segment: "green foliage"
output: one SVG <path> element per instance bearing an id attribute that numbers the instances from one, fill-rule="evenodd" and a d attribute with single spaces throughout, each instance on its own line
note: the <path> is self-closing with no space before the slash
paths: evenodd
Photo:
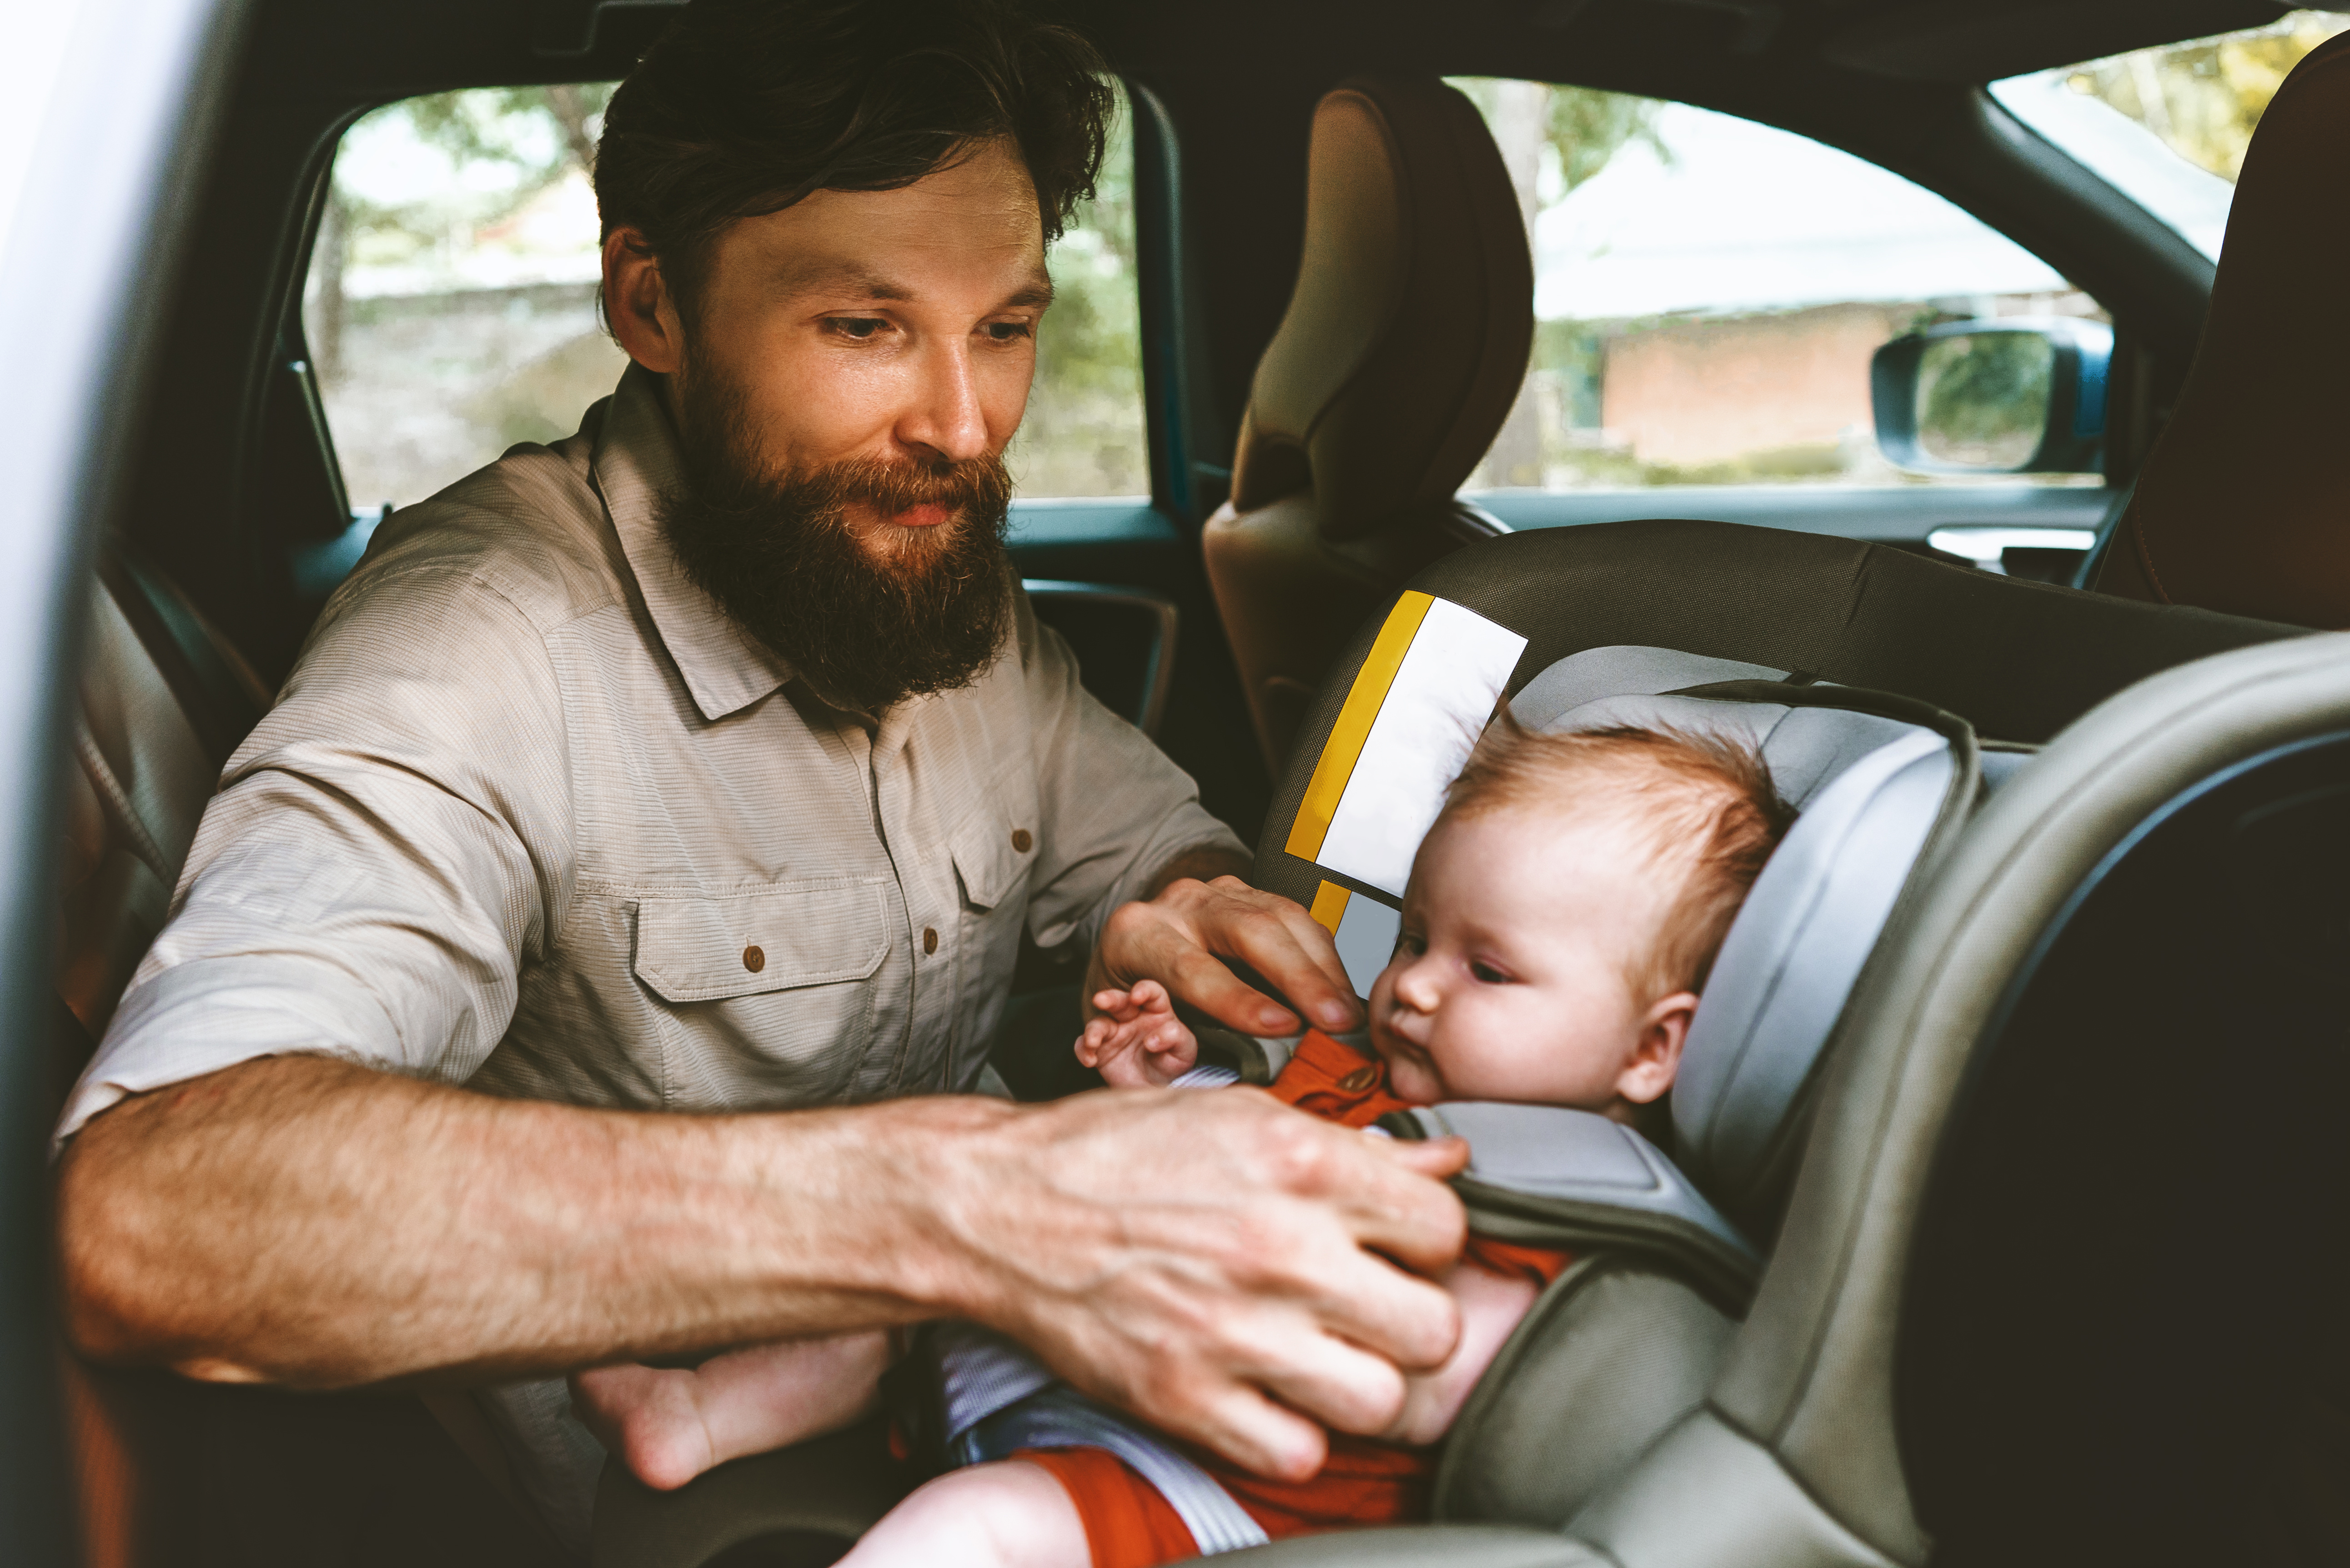
<path id="1" fill-rule="evenodd" d="M 1657 119 L 1665 106 L 1659 100 L 1583 88 L 1553 87 L 1548 127 L 1550 144 L 1558 156 L 1564 195 L 1599 174 L 1620 151 L 1637 142 L 1647 145 L 1661 162 L 1671 163 L 1671 152 L 1656 130 Z"/>
<path id="2" fill-rule="evenodd" d="M 2303 10 L 2264 28 L 2150 48 L 2085 64 L 2073 71 L 2068 83 L 2076 91 L 2095 96 L 2147 127 L 2185 158 L 2231 182 L 2237 178 L 2255 127 L 2287 74 L 2312 48 L 2350 26 L 2350 15 Z"/>
<path id="3" fill-rule="evenodd" d="M 1134 159 L 1131 115 L 1123 93 L 1094 198 L 1080 206 L 1066 232 L 1047 254 L 1056 294 L 1039 334 L 1036 374 L 1024 422 L 1006 458 L 1024 493 L 1045 496 L 1135 495 L 1149 492 L 1141 361 L 1134 203 Z"/>

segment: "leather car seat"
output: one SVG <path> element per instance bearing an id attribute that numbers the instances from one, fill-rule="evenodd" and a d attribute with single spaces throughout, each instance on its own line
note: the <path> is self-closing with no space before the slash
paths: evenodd
<path id="1" fill-rule="evenodd" d="M 2093 585 L 2101 592 L 2326 628 L 2350 628 L 2350 477 L 2334 450 L 2350 399 L 2343 391 L 2344 367 L 2350 366 L 2350 317 L 2335 306 L 2341 258 L 2350 252 L 2350 202 L 2343 196 L 2345 149 L 2350 149 L 2350 34 L 2315 48 L 2288 76 L 2262 118 L 2241 173 L 2203 334 L 2175 411 L 2150 454 Z"/>
<path id="2" fill-rule="evenodd" d="M 71 722 L 71 763 L 62 785 L 64 823 L 55 980 L 58 1006 L 52 1054 L 52 1110 L 62 1103 L 102 1033 L 132 972 L 163 926 L 182 865 L 226 760 L 269 707 L 269 692 L 232 643 L 126 541 L 112 540 L 100 552 Z M 60 1366 L 79 1498 L 84 1561 L 93 1568 L 134 1568 L 192 1559 L 204 1480 L 200 1457 L 213 1430 L 206 1401 L 215 1391 L 161 1373 L 97 1367 L 61 1349 Z M 432 1393 L 422 1403 L 471 1464 L 535 1530 L 536 1523 L 479 1409 L 461 1394 Z"/>
<path id="3" fill-rule="evenodd" d="M 1472 104 L 1440 81 L 1356 78 L 1325 96 L 1315 111 L 1309 147 L 1305 240 L 1297 282 L 1284 319 L 1257 367 L 1237 442 L 1231 500 L 1206 524 L 1204 560 L 1266 760 L 1277 777 L 1307 704 L 1347 638 L 1411 574 L 1462 544 L 1506 531 L 1503 524 L 1454 495 L 1492 442 L 1523 383 L 1533 336 L 1533 274 L 1523 222 L 1504 163 Z"/>

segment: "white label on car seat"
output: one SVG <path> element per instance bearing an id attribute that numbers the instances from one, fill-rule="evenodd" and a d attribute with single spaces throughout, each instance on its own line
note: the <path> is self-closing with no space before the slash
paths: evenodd
<path id="1" fill-rule="evenodd" d="M 1527 639 L 1469 609 L 1439 597 L 1430 603 L 1373 722 L 1315 859 L 1322 866 L 1401 898 L 1416 849 L 1440 809 L 1442 795 L 1497 705 Z"/>

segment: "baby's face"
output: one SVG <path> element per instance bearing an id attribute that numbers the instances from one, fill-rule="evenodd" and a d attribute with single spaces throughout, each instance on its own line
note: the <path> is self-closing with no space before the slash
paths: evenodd
<path id="1" fill-rule="evenodd" d="M 1440 819 L 1419 851 L 1405 898 L 1399 946 L 1370 997 L 1371 1033 L 1395 1093 L 1406 1101 L 1489 1100 L 1576 1106 L 1624 1117 L 1669 1087 L 1696 997 L 1685 992 L 1663 998 L 1637 995 L 1631 986 L 1636 959 L 1652 950 L 1677 889 L 1646 853 L 1624 844 L 1621 826 L 1540 812 L 1505 811 Z"/>

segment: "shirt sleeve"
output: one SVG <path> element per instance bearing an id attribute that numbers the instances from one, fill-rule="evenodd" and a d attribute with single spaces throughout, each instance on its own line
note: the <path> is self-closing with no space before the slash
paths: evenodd
<path id="1" fill-rule="evenodd" d="M 276 705 L 232 758 L 199 827 L 164 929 L 135 973 L 94 1058 L 72 1093 L 56 1135 L 59 1147 L 90 1117 L 120 1100 L 263 1055 L 310 1052 L 452 1085 L 468 1080 L 500 1040 L 515 1009 L 520 965 L 546 943 L 569 895 L 569 774 L 560 690 L 541 632 L 506 595 L 458 563 L 443 559 L 349 584 L 322 620 Z"/>
<path id="2" fill-rule="evenodd" d="M 1245 857 L 1248 849 L 1228 826 L 1200 806 L 1196 784 L 1135 726 L 1113 713 L 1080 684 L 1076 661 L 1058 631 L 1037 621 L 1024 593 L 1016 600 L 1017 628 L 1032 713 L 1040 817 L 1039 867 L 1031 885 L 1028 927 L 1037 945 L 1050 949 L 1076 940 L 1090 950 L 1111 909 L 1145 895 L 1150 879 L 1176 857 L 1197 848 L 1222 848 Z"/>

